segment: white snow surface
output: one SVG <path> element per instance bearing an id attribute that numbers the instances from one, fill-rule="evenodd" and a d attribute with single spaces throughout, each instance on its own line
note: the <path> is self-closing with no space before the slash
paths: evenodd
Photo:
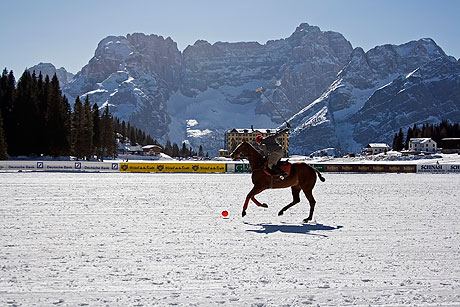
<path id="1" fill-rule="evenodd" d="M 183 174 L 4 172 L 0 174 L 1 250 L 0 305 L 77 306 L 163 306 L 167 305 L 286 306 L 316 305 L 323 306 L 374 306 L 379 305 L 460 306 L 460 205 L 460 176 L 456 174 L 429 175 L 421 174 L 343 174 L 325 173 L 326 182 L 317 182 L 314 192 L 317 203 L 313 223 L 301 224 L 309 209 L 305 197 L 281 217 L 277 216 L 278 211 L 291 200 L 290 189 L 264 191 L 256 198 L 270 206 L 266 210 L 250 204 L 246 218 L 240 216 L 245 196 L 252 186 L 249 174 Z M 221 216 L 222 210 L 229 211 L 229 219 Z"/>

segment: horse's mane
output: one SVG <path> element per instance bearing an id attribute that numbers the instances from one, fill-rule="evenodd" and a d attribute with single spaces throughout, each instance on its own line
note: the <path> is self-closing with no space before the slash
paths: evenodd
<path id="1" fill-rule="evenodd" d="M 262 161 L 263 157 L 262 154 L 251 144 L 248 142 L 246 141 L 241 143 L 242 147 L 243 145 L 248 146 L 248 147 L 252 153 L 252 155 L 258 159 L 261 159 Z"/>

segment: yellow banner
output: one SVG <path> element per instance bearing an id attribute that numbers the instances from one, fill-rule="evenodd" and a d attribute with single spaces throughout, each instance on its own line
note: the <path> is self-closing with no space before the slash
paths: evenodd
<path id="1" fill-rule="evenodd" d="M 226 172 L 226 163 L 120 163 L 120 172 L 146 172 L 169 173 L 222 173 Z"/>

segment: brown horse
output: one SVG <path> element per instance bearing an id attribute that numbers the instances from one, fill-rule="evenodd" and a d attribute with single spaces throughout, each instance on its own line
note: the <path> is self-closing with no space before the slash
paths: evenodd
<path id="1" fill-rule="evenodd" d="M 252 172 L 252 181 L 254 185 L 250 192 L 248 193 L 243 207 L 242 216 L 245 216 L 249 201 L 250 199 L 258 206 L 268 208 L 267 204 L 263 204 L 256 200 L 254 196 L 265 190 L 271 188 L 286 188 L 291 187 L 292 194 L 293 198 L 292 202 L 285 206 L 278 214 L 279 216 L 283 215 L 285 211 L 294 205 L 300 202 L 300 191 L 303 191 L 310 204 L 310 209 L 309 216 L 302 221 L 306 223 L 312 219 L 316 202 L 312 194 L 312 190 L 316 182 L 316 176 L 317 174 L 321 181 L 325 181 L 320 172 L 306 163 L 302 162 L 292 163 L 291 171 L 288 177 L 282 180 L 278 177 L 267 175 L 264 171 L 265 160 L 262 156 L 252 145 L 245 141 L 242 141 L 231 154 L 231 158 L 234 160 L 238 159 L 242 156 L 246 157 L 249 161 Z"/>

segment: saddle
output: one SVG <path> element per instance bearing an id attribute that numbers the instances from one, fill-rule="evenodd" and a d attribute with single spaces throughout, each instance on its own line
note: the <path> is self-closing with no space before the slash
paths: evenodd
<path id="1" fill-rule="evenodd" d="M 264 165 L 264 173 L 269 176 L 280 177 L 281 173 L 277 168 L 278 168 L 284 171 L 287 175 L 288 176 L 290 175 L 291 169 L 292 164 L 290 162 L 286 161 L 280 161 L 275 165 L 277 166 L 272 167 L 272 170 L 270 171 L 267 166 L 268 166 L 268 161 L 266 161 Z"/>

